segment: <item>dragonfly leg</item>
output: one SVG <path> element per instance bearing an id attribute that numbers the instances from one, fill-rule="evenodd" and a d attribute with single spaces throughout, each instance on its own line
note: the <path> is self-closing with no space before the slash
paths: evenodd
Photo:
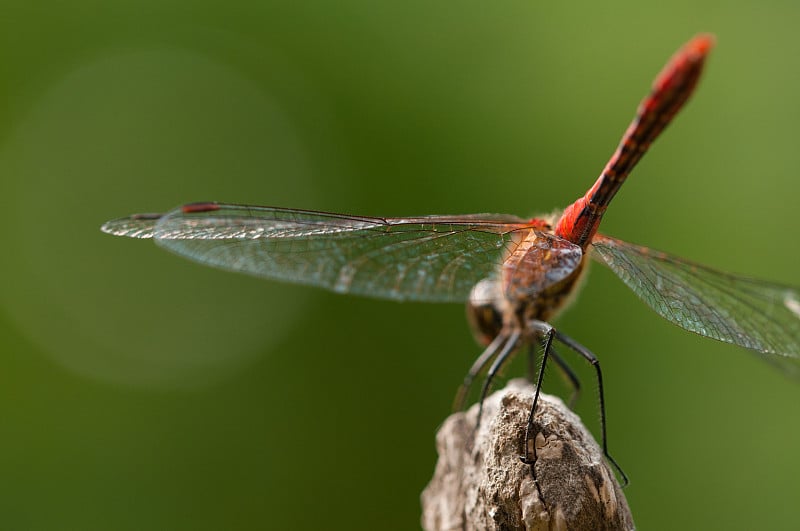
<path id="1" fill-rule="evenodd" d="M 476 427 L 479 425 L 484 401 L 490 389 L 492 381 L 504 364 L 516 351 L 519 345 L 520 331 L 513 331 L 502 349 L 493 362 L 488 371 L 481 390 L 479 405 L 478 418 L 476 422 Z"/>
<path id="2" fill-rule="evenodd" d="M 567 405 L 571 409 L 573 409 L 580 395 L 581 385 L 579 380 L 576 374 L 563 358 L 556 352 L 555 348 L 551 345 L 550 356 L 555 364 L 558 366 L 571 388 L 571 390 Z M 531 344 L 530 351 L 535 354 L 535 346 Z"/>
<path id="3" fill-rule="evenodd" d="M 530 409 L 525 432 L 524 454 L 519 459 L 524 463 L 532 467 L 536 460 L 534 438 L 534 416 L 539 397 L 548 357 L 551 353 L 553 340 L 555 336 L 555 329 L 547 323 L 540 321 L 531 321 L 530 326 L 536 329 L 544 340 L 542 360 L 535 383 L 535 392 L 532 404 Z"/>
<path id="4" fill-rule="evenodd" d="M 468 395 L 474 380 L 490 362 L 497 353 L 508 340 L 508 336 L 501 332 L 485 349 L 479 357 L 475 361 L 466 375 L 455 396 L 453 407 L 454 412 L 461 411 L 464 409 Z"/>
<path id="5" fill-rule="evenodd" d="M 602 444 L 603 452 L 606 458 L 619 473 L 623 482 L 623 487 L 628 485 L 629 481 L 627 476 L 622 469 L 609 453 L 608 449 L 606 429 L 606 419 L 604 393 L 602 374 L 599 361 L 595 355 L 585 347 L 571 338 L 553 329 L 556 339 L 563 344 L 580 355 L 590 363 L 595 369 L 598 384 L 600 415 Z"/>

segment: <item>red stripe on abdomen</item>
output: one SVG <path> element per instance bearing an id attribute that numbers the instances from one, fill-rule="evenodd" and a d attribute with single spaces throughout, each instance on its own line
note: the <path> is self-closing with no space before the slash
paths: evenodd
<path id="1" fill-rule="evenodd" d="M 714 43 L 714 37 L 710 35 L 698 35 L 681 48 L 671 59 L 654 81 L 650 95 L 640 103 L 636 116 L 627 129 L 619 145 L 598 179 L 585 195 L 567 208 L 557 223 L 555 231 L 557 235 L 585 248 L 596 232 L 606 208 L 633 168 L 652 143 L 682 107 L 692 93 L 701 74 L 705 59 Z"/>

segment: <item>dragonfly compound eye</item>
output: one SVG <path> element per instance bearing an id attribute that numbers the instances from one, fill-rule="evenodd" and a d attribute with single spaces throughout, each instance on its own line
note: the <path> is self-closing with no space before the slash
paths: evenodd
<path id="1" fill-rule="evenodd" d="M 498 307 L 498 298 L 501 294 L 499 281 L 492 279 L 484 279 L 473 287 L 466 308 L 467 317 L 473 334 L 477 342 L 482 345 L 488 345 L 501 331 L 503 324 L 502 312 Z"/>

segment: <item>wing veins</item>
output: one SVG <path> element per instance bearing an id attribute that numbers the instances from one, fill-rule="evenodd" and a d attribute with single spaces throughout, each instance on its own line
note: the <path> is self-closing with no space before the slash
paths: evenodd
<path id="1" fill-rule="evenodd" d="M 596 241 L 601 260 L 613 270 L 632 290 L 658 313 L 675 324 L 695 333 L 796 362 L 800 355 L 800 317 L 785 305 L 787 298 L 796 294 L 797 290 L 789 286 L 760 281 L 719 271 L 713 268 L 600 235 Z M 668 283 L 664 289 L 655 284 L 657 279 Z M 680 301 L 680 306 L 671 305 L 670 301 Z M 793 366 L 789 372 L 798 372 Z"/>

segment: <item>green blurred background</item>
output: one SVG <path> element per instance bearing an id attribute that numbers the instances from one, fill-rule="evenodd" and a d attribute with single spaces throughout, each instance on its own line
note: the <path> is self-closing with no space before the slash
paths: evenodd
<path id="1" fill-rule="evenodd" d="M 468 366 L 478 353 L 459 306 L 392 303 L 348 297 L 211 270 L 174 257 L 147 242 L 110 238 L 98 230 L 105 219 L 201 200 L 255 203 L 385 216 L 498 212 L 528 215 L 564 206 L 584 192 L 602 168 L 655 74 L 678 46 L 699 30 L 717 33 L 718 42 L 697 95 L 637 168 L 604 221 L 603 231 L 726 269 L 797 285 L 800 91 L 800 7 L 790 2 L 589 3 L 369 1 L 305 2 L 29 2 L 7 0 L 0 9 L 0 230 L 5 251 L 0 262 L 0 529 L 413 529 L 419 526 L 419 495 L 435 467 L 434 435 Z M 610 449 L 633 481 L 626 494 L 641 529 L 796 529 L 800 518 L 794 508 L 800 492 L 800 387 L 747 352 L 684 333 L 651 313 L 609 271 L 596 265 L 578 303 L 556 323 L 600 356 L 607 379 Z M 587 390 L 578 410 L 596 434 L 597 417 L 590 371 L 581 370 Z"/>

